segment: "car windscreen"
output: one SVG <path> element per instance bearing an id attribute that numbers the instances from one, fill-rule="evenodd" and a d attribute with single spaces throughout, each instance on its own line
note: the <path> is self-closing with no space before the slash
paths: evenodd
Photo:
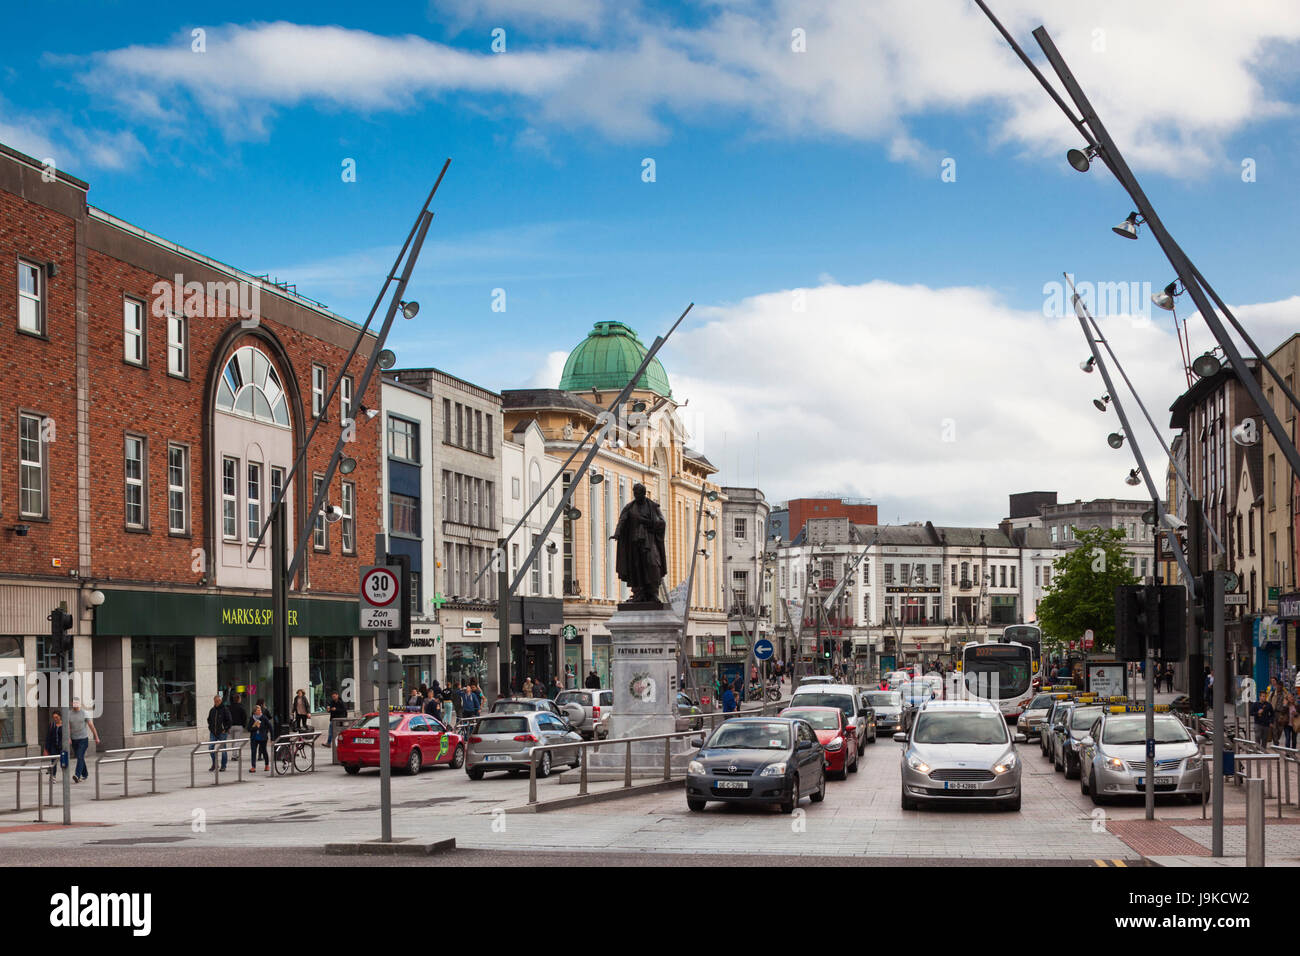
<path id="1" fill-rule="evenodd" d="M 504 734 L 524 734 L 529 732 L 529 720 L 525 717 L 487 717 L 478 721 L 474 731 L 475 735 Z"/>
<path id="2" fill-rule="evenodd" d="M 1144 744 L 1146 739 L 1145 726 L 1145 716 L 1136 716 L 1119 719 L 1113 718 L 1107 720 L 1103 730 L 1103 743 L 1115 745 Z M 1157 744 L 1189 742 L 1191 738 L 1186 729 L 1176 718 L 1159 715 L 1154 718 L 1154 739 Z"/>
<path id="3" fill-rule="evenodd" d="M 840 692 L 823 692 L 798 690 L 791 701 L 791 705 L 809 707 L 818 706 L 839 708 L 844 714 L 846 718 L 854 718 L 856 711 L 852 695 Z"/>
<path id="4" fill-rule="evenodd" d="M 840 725 L 840 720 L 837 714 L 827 711 L 786 709 L 780 716 L 798 718 L 805 720 L 816 730 L 837 730 Z"/>
<path id="5" fill-rule="evenodd" d="M 582 691 L 566 691 L 557 696 L 556 703 L 562 705 L 569 703 L 577 704 L 585 707 L 592 705 L 592 696 L 590 692 Z"/>
<path id="6" fill-rule="evenodd" d="M 923 711 L 919 714 L 913 737 L 914 743 L 933 744 L 1002 744 L 1008 741 L 1006 723 L 1001 714 L 993 712 L 957 712 Z"/>
<path id="7" fill-rule="evenodd" d="M 354 729 L 377 729 L 379 726 L 379 714 L 372 714 L 367 717 L 356 725 Z M 399 728 L 406 714 L 390 714 L 389 721 L 389 729 L 392 730 Z"/>
<path id="8" fill-rule="evenodd" d="M 913 682 L 899 687 L 899 691 L 903 696 L 920 697 L 931 697 L 932 689 L 928 683 L 920 682 Z"/>
<path id="9" fill-rule="evenodd" d="M 869 705 L 873 707 L 890 708 L 900 708 L 902 703 L 900 694 L 896 692 L 870 692 L 865 695 Z"/>
<path id="10" fill-rule="evenodd" d="M 497 713 L 516 713 L 531 712 L 538 709 L 534 704 L 515 701 L 499 701 L 493 704 L 492 712 Z"/>
<path id="11" fill-rule="evenodd" d="M 1055 701 L 1055 697 L 1050 694 L 1040 694 L 1032 700 L 1027 709 L 1036 710 L 1042 710 L 1050 708 Z"/>
<path id="12" fill-rule="evenodd" d="M 781 723 L 741 722 L 733 721 L 723 724 L 713 735 L 705 747 L 712 749 L 745 749 L 790 750 L 790 725 Z"/>
<path id="13" fill-rule="evenodd" d="M 1085 707 L 1083 708 L 1076 708 L 1070 719 L 1070 726 L 1071 730 L 1085 730 L 1091 727 L 1094 722 L 1101 713 L 1101 708 L 1097 707 Z"/>

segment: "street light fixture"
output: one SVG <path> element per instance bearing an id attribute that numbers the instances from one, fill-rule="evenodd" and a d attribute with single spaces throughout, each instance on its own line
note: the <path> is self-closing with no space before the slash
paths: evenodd
<path id="1" fill-rule="evenodd" d="M 1177 280 L 1169 284 L 1160 292 L 1156 293 L 1151 296 L 1151 301 L 1159 308 L 1166 311 L 1175 311 L 1175 298 L 1183 293 L 1177 289 Z"/>
<path id="2" fill-rule="evenodd" d="M 1091 159 L 1096 157 L 1099 149 L 1095 146 L 1091 146 L 1084 150 L 1073 148 L 1067 151 L 1067 160 L 1074 169 L 1080 172 L 1085 172 L 1089 171 Z"/>
<path id="3" fill-rule="evenodd" d="M 1093 400 L 1093 404 L 1099 411 L 1103 412 L 1107 411 L 1107 407 L 1111 400 L 1110 394 L 1106 394 L 1101 398 Z"/>
<path id="4" fill-rule="evenodd" d="M 592 468 L 589 475 L 589 480 L 592 485 L 597 485 L 603 482 L 604 478 L 603 474 Z"/>
<path id="5" fill-rule="evenodd" d="M 1116 226 L 1112 227 L 1112 231 L 1122 237 L 1135 240 L 1138 238 L 1138 227 L 1146 222 L 1135 210 L 1129 214 L 1123 222 Z"/>
<path id="6" fill-rule="evenodd" d="M 1109 435 L 1107 439 L 1109 446 L 1114 449 L 1118 449 L 1122 447 L 1125 436 L 1120 432 L 1114 432 Z"/>
<path id="7" fill-rule="evenodd" d="M 1218 358 L 1211 352 L 1207 352 L 1202 355 L 1192 362 L 1192 370 L 1199 378 L 1208 378 L 1218 373 L 1222 368 L 1222 364 Z"/>
<path id="8" fill-rule="evenodd" d="M 1094 356 L 1089 356 L 1087 359 L 1079 363 L 1079 367 L 1083 372 L 1091 374 L 1093 372 L 1096 360 Z"/>
<path id="9" fill-rule="evenodd" d="M 1136 468 L 1130 470 L 1129 474 L 1125 480 L 1128 485 L 1135 486 L 1141 483 L 1141 479 Z"/>
<path id="10" fill-rule="evenodd" d="M 378 367 L 384 370 L 391 369 L 396 363 L 396 355 L 392 350 L 384 349 L 379 352 L 377 361 Z"/>
<path id="11" fill-rule="evenodd" d="M 401 312 L 405 319 L 409 320 L 414 318 L 418 313 L 420 309 L 419 303 L 415 301 L 401 301 L 400 306 Z"/>
<path id="12" fill-rule="evenodd" d="M 350 474 L 355 471 L 357 464 L 356 460 L 350 457 L 345 457 L 340 460 L 339 469 L 342 474 Z"/>

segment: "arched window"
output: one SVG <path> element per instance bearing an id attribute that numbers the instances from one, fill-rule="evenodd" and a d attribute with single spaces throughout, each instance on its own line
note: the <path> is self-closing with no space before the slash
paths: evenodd
<path id="1" fill-rule="evenodd" d="M 533 459 L 530 464 L 529 473 L 529 499 L 530 503 L 538 497 L 542 488 L 542 474 L 540 466 L 536 459 Z"/>
<path id="2" fill-rule="evenodd" d="M 222 372 L 217 399 L 217 409 L 258 421 L 288 427 L 289 423 L 288 407 L 284 390 L 277 373 L 264 353 L 250 346 L 240 347 L 231 357 Z"/>

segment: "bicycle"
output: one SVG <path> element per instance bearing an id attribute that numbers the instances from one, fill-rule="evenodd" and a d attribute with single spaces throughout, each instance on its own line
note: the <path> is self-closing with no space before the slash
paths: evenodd
<path id="1" fill-rule="evenodd" d="M 311 770 L 314 762 L 314 742 L 306 740 L 297 740 L 285 742 L 275 742 L 274 747 L 274 761 L 277 772 L 282 775 L 290 773 L 291 767 L 300 772 L 307 772 Z"/>

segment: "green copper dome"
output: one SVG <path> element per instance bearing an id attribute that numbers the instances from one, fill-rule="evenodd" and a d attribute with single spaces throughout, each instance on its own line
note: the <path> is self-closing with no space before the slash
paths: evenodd
<path id="1" fill-rule="evenodd" d="M 564 391 L 585 392 L 595 388 L 601 390 L 621 390 L 629 381 L 648 351 L 631 328 L 618 321 L 597 322 L 588 337 L 573 350 L 567 360 L 559 386 Z M 637 388 L 648 390 L 665 397 L 671 397 L 671 391 L 666 372 L 656 357 L 649 365 L 637 384 Z"/>

